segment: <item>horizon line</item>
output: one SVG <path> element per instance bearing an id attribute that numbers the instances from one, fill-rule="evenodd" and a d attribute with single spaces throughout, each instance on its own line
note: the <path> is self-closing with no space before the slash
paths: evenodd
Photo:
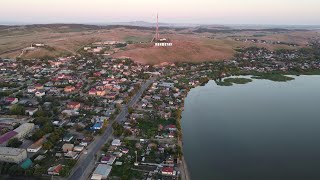
<path id="1" fill-rule="evenodd" d="M 41 22 L 0 22 L 0 25 L 7 26 L 14 26 L 33 25 L 44 25 L 63 24 L 69 24 L 88 25 L 101 25 L 105 26 L 114 25 L 124 25 L 120 23 L 133 23 L 138 22 L 152 24 L 156 24 L 156 22 L 142 21 L 136 20 L 138 21 L 128 21 L 108 22 L 59 22 L 47 22 L 49 23 Z M 199 26 L 204 25 L 211 25 L 230 26 L 320 26 L 320 24 L 268 24 L 260 23 L 262 24 L 250 23 L 197 23 L 177 22 L 172 23 L 164 22 L 159 22 L 159 25 L 163 24 L 172 25 L 191 25 L 195 26 L 195 25 Z M 128 24 L 128 26 L 136 26 L 134 25 Z"/>

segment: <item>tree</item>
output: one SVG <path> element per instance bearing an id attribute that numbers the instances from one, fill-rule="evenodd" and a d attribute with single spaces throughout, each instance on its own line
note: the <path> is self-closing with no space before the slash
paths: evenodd
<path id="1" fill-rule="evenodd" d="M 54 145 L 49 141 L 48 141 L 44 143 L 43 144 L 43 149 L 48 150 L 52 149 Z"/>
<path id="2" fill-rule="evenodd" d="M 14 115 L 24 115 L 25 113 L 25 108 L 23 106 L 19 105 L 13 105 L 10 111 L 11 114 Z"/>
<path id="3" fill-rule="evenodd" d="M 25 173 L 26 176 L 29 177 L 33 176 L 34 170 L 32 167 L 30 170 L 30 168 L 26 170 Z"/>
<path id="4" fill-rule="evenodd" d="M 112 126 L 114 130 L 114 135 L 117 136 L 121 136 L 123 134 L 124 130 L 123 126 L 118 123 L 113 123 Z"/>
<path id="5" fill-rule="evenodd" d="M 66 166 L 72 167 L 76 164 L 77 160 L 71 159 L 69 159 L 65 161 Z"/>
<path id="6" fill-rule="evenodd" d="M 18 138 L 12 138 L 14 139 L 10 139 L 8 142 L 8 147 L 12 147 L 16 148 L 20 147 L 21 143 L 22 145 L 22 140 L 21 142 Z"/>
<path id="7" fill-rule="evenodd" d="M 13 164 L 8 163 L 5 163 L 1 164 L 1 174 L 7 174 L 9 169 L 12 165 Z"/>
<path id="8" fill-rule="evenodd" d="M 48 123 L 44 125 L 41 129 L 46 133 L 50 133 L 54 131 L 54 126 L 52 124 Z"/>
<path id="9" fill-rule="evenodd" d="M 36 117 L 34 121 L 35 124 L 38 125 L 42 126 L 49 122 L 49 118 L 47 117 Z"/>
<path id="10" fill-rule="evenodd" d="M 134 109 L 131 107 L 128 108 L 128 113 L 131 114 L 134 112 Z"/>
<path id="11" fill-rule="evenodd" d="M 41 138 L 45 135 L 45 132 L 43 130 L 39 129 L 35 131 L 31 137 L 31 140 L 35 141 L 40 139 Z"/>
<path id="12" fill-rule="evenodd" d="M 128 129 L 125 129 L 124 134 L 126 136 L 131 136 L 132 135 L 132 131 Z"/>
<path id="13" fill-rule="evenodd" d="M 37 117 L 47 117 L 48 115 L 46 111 L 40 110 L 36 112 L 34 116 Z"/>
<path id="14" fill-rule="evenodd" d="M 24 170 L 17 165 L 14 165 L 10 167 L 8 171 L 8 174 L 13 176 L 17 176 L 22 175 L 23 171 Z"/>
<path id="15" fill-rule="evenodd" d="M 33 175 L 36 176 L 40 176 L 46 172 L 46 169 L 43 167 L 37 167 L 39 168 L 35 168 Z"/>
<path id="16" fill-rule="evenodd" d="M 70 167 L 66 166 L 65 167 L 64 166 L 60 172 L 60 175 L 63 177 L 67 177 L 70 173 L 70 169 L 71 171 Z"/>
<path id="17" fill-rule="evenodd" d="M 83 127 L 77 124 L 76 123 L 75 128 L 77 132 L 81 132 L 85 129 Z"/>
<path id="18" fill-rule="evenodd" d="M 52 142 L 55 143 L 58 141 L 59 141 L 60 137 L 57 133 L 54 133 L 50 135 L 48 139 Z"/>
<path id="19" fill-rule="evenodd" d="M 122 104 L 116 104 L 117 111 L 118 109 L 120 111 L 122 106 L 120 105 Z"/>

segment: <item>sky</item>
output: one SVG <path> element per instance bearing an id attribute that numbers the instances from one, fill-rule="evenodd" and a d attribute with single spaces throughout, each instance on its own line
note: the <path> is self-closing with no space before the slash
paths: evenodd
<path id="1" fill-rule="evenodd" d="M 82 23 L 104 23 L 117 22 L 140 21 L 154 22 L 156 18 L 156 14 L 159 13 L 160 22 L 173 23 L 213 24 L 250 24 L 273 25 L 320 25 L 320 0 L 0 0 L 0 23 Z"/>

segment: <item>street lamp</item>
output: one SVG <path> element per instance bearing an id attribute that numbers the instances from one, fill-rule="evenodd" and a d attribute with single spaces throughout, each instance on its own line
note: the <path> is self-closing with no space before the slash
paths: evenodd
<path id="1" fill-rule="evenodd" d="M 138 166 L 139 164 L 137 160 L 137 151 L 135 151 L 136 159 L 135 164 L 134 162 L 134 166 Z"/>

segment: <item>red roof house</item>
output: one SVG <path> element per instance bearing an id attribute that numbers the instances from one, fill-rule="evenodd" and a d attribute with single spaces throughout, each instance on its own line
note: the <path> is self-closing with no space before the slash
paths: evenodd
<path id="1" fill-rule="evenodd" d="M 71 92 L 75 90 L 75 87 L 73 86 L 67 86 L 64 88 L 64 92 Z"/>
<path id="2" fill-rule="evenodd" d="M 18 98 L 7 97 L 6 99 L 5 97 L 5 100 L 7 103 L 14 104 L 18 103 Z"/>
<path id="3" fill-rule="evenodd" d="M 96 95 L 97 91 L 95 88 L 93 88 L 89 91 L 89 95 Z"/>
<path id="4" fill-rule="evenodd" d="M 162 170 L 162 175 L 171 175 L 171 177 L 174 173 L 174 171 L 173 167 L 163 167 Z"/>
<path id="5" fill-rule="evenodd" d="M 81 105 L 79 102 L 70 102 L 67 104 L 67 108 L 70 109 L 71 109 L 75 110 L 80 109 Z"/>
<path id="6" fill-rule="evenodd" d="M 63 167 L 60 163 L 59 165 L 51 167 L 48 169 L 48 174 L 51 175 L 59 175 L 61 170 L 62 170 Z"/>

